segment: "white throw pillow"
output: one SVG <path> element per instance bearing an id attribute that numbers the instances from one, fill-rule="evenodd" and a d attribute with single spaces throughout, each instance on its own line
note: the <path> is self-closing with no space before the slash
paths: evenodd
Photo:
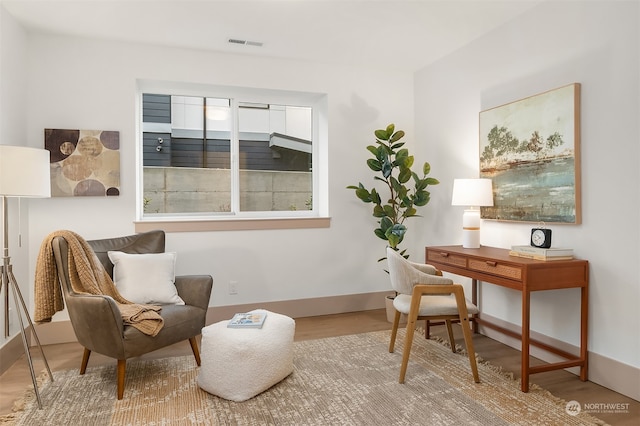
<path id="1" fill-rule="evenodd" d="M 113 278 L 119 293 L 126 299 L 134 303 L 149 304 L 170 304 L 183 305 L 186 303 L 178 296 L 175 284 L 175 271 L 176 253 L 172 252 L 152 254 L 132 254 L 116 251 L 108 251 L 108 257 L 114 265 Z"/>

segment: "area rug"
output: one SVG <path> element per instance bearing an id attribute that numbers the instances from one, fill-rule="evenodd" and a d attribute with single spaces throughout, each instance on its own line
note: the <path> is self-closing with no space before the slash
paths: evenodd
<path id="1" fill-rule="evenodd" d="M 80 376 L 77 370 L 54 372 L 54 382 L 44 381 L 41 390 L 43 409 L 39 410 L 32 391 L 25 401 L 21 410 L 3 418 L 5 423 L 19 425 L 356 425 L 588 425 L 604 423 L 588 414 L 580 413 L 574 416 L 567 413 L 565 402 L 534 386 L 530 393 L 522 393 L 517 382 L 497 369 L 481 362 L 479 368 L 481 383 L 473 382 L 467 357 L 460 353 L 453 354 L 444 344 L 415 337 L 405 383 L 398 384 L 404 330 L 400 330 L 396 353 L 388 353 L 389 331 L 383 331 L 298 342 L 294 343 L 294 371 L 289 377 L 256 397 L 241 403 L 231 402 L 209 394 L 197 387 L 196 380 L 198 369 L 192 356 L 177 357 L 154 360 L 133 360 L 128 363 L 124 400 L 116 401 L 115 365 L 88 368 L 86 375 Z"/>

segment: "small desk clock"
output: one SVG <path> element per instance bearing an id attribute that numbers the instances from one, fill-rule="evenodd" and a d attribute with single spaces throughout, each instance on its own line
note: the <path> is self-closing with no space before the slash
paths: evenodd
<path id="1" fill-rule="evenodd" d="M 552 233 L 550 229 L 540 228 L 533 228 L 531 231 L 531 243 L 530 241 L 531 246 L 541 248 L 551 248 L 551 235 Z"/>

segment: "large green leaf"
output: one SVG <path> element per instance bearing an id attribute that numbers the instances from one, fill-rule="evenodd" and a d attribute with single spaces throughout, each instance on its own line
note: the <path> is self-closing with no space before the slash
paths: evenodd
<path id="1" fill-rule="evenodd" d="M 390 133 L 384 130 L 376 130 L 374 133 L 376 137 L 377 138 L 384 141 L 388 140 L 389 138 Z"/>
<path id="2" fill-rule="evenodd" d="M 405 136 L 405 132 L 401 130 L 398 130 L 400 131 L 394 133 L 389 141 L 391 143 L 398 141 L 400 139 Z"/>
<path id="3" fill-rule="evenodd" d="M 387 204 L 383 206 L 383 209 L 385 213 L 388 217 L 393 218 L 395 217 L 396 213 L 391 205 Z"/>
<path id="4" fill-rule="evenodd" d="M 414 174 L 415 184 L 415 188 L 416 192 L 423 190 L 428 186 L 426 179 L 415 179 L 416 177 Z"/>
<path id="5" fill-rule="evenodd" d="M 402 190 L 402 185 L 395 177 L 391 177 L 390 182 L 393 190 L 396 194 Z"/>
<path id="6" fill-rule="evenodd" d="M 380 221 L 380 229 L 381 229 L 385 232 L 387 232 L 385 231 L 393 226 L 393 222 L 389 218 L 385 216 Z"/>
<path id="7" fill-rule="evenodd" d="M 381 170 L 384 177 L 387 178 L 390 176 L 391 176 L 393 169 L 392 163 L 391 162 L 387 160 L 382 165 L 382 166 Z"/>
<path id="8" fill-rule="evenodd" d="M 356 196 L 360 199 L 365 202 L 371 202 L 371 196 L 369 192 L 369 191 L 364 188 L 359 188 L 354 192 L 356 192 Z"/>
<path id="9" fill-rule="evenodd" d="M 405 186 L 401 186 L 397 192 L 397 194 L 396 198 L 401 199 L 401 200 L 407 197 L 408 192 L 408 188 Z"/>
<path id="10" fill-rule="evenodd" d="M 379 237 L 380 239 L 387 240 L 387 238 L 384 231 L 382 229 L 378 228 L 377 227 L 374 231 L 375 235 Z"/>
<path id="11" fill-rule="evenodd" d="M 415 195 L 414 200 L 414 204 L 417 206 L 422 206 L 427 205 L 430 199 L 430 193 L 425 191 L 420 191 Z"/>
<path id="12" fill-rule="evenodd" d="M 411 168 L 413 166 L 414 162 L 414 157 L 412 156 L 408 156 L 405 162 L 405 166 L 409 168 Z"/>
<path id="13" fill-rule="evenodd" d="M 380 204 L 381 202 L 380 196 L 378 192 L 377 192 L 375 188 L 374 187 L 371 191 L 371 201 L 377 204 Z"/>
<path id="14" fill-rule="evenodd" d="M 376 146 L 370 145 L 365 148 L 373 154 L 373 155 L 377 157 L 377 153 L 378 149 Z"/>
<path id="15" fill-rule="evenodd" d="M 377 172 L 382 170 L 382 167 L 380 161 L 376 159 L 371 158 L 367 160 L 367 164 L 371 170 Z"/>
<path id="16" fill-rule="evenodd" d="M 408 168 L 403 168 L 399 174 L 398 177 L 398 181 L 403 184 L 407 182 L 411 179 L 411 170 Z"/>
<path id="17" fill-rule="evenodd" d="M 423 166 L 423 175 L 428 175 L 430 172 L 430 168 L 431 170 L 430 164 L 427 162 L 425 162 Z"/>
<path id="18" fill-rule="evenodd" d="M 426 178 L 426 181 L 428 185 L 436 185 L 440 183 L 438 179 L 434 178 Z"/>
<path id="19" fill-rule="evenodd" d="M 378 204 L 379 205 L 375 205 L 373 211 L 373 216 L 376 217 L 385 217 L 386 215 L 383 208 Z"/>
<path id="20" fill-rule="evenodd" d="M 401 243 L 406 232 L 406 227 L 400 224 L 396 224 L 389 228 L 385 231 L 385 235 L 387 239 L 392 247 L 397 247 L 397 245 Z"/>
<path id="21" fill-rule="evenodd" d="M 400 159 L 401 158 L 405 158 L 409 156 L 409 153 L 408 149 L 404 148 L 402 148 L 396 152 L 396 160 Z"/>
<path id="22" fill-rule="evenodd" d="M 417 210 L 413 207 L 409 207 L 411 208 L 406 209 L 404 213 L 403 212 L 403 216 L 407 218 L 410 217 L 417 215 Z"/>
<path id="23" fill-rule="evenodd" d="M 389 246 L 395 249 L 396 248 L 399 243 L 400 245 L 401 240 L 399 237 L 393 234 L 388 234 L 390 235 L 385 234 L 385 238 L 388 242 Z"/>
<path id="24" fill-rule="evenodd" d="M 395 129 L 395 125 L 392 123 L 387 126 L 386 131 L 389 136 L 389 137 L 393 134 Z"/>

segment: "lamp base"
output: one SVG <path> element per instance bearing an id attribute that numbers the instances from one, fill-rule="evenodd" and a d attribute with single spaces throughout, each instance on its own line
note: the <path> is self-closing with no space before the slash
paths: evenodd
<path id="1" fill-rule="evenodd" d="M 463 229 L 463 245 L 462 243 L 463 248 L 480 248 L 480 230 L 478 229 L 473 230 Z"/>
<path id="2" fill-rule="evenodd" d="M 465 210 L 463 216 L 463 248 L 480 248 L 480 210 L 472 207 Z"/>

